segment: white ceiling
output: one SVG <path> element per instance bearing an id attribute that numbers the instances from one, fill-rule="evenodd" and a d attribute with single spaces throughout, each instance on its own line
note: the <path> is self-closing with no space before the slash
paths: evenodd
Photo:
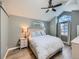
<path id="1" fill-rule="evenodd" d="M 50 21 L 55 16 L 59 15 L 61 13 L 65 10 L 63 9 L 64 5 L 63 6 L 57 8 L 57 12 L 49 11 L 48 13 L 45 13 L 46 10 L 42 10 L 41 7 L 47 7 L 48 6 L 48 2 L 49 0 L 7 0 L 7 4 L 6 4 L 7 6 L 6 7 L 7 7 L 7 10 L 9 15 L 23 16 L 22 17 L 32 18 L 32 19 L 37 19 L 38 20 Z M 53 0 L 53 2 L 52 2 L 53 4 L 57 4 L 57 3 L 66 2 L 67 0 Z M 70 0 L 67 1 L 70 1 Z M 68 4 L 66 5 L 67 6 Z M 67 8 L 67 9 L 69 9 Z M 72 0 L 71 0 L 72 1 Z M 73 0 L 74 1 L 74 0 Z M 68 2 L 67 3 L 68 3 Z M 70 2 L 69 2 L 70 3 Z M 77 8 L 77 7 L 76 8 Z M 67 10 L 66 10 L 67 11 Z"/>
<path id="2" fill-rule="evenodd" d="M 79 0 L 77 0 L 78 6 L 79 6 Z M 79 8 L 79 7 L 78 7 L 78 8 Z"/>
<path id="3" fill-rule="evenodd" d="M 70 0 L 64 7 L 64 11 L 68 11 L 79 10 L 79 4 L 78 6 L 79 2 L 78 4 L 77 0 Z M 78 1 L 79 1 L 79 0 L 78 0 Z"/>

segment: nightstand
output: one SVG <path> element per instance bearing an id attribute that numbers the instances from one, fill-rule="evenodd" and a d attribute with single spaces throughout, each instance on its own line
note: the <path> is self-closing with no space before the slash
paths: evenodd
<path id="1" fill-rule="evenodd" d="M 23 48 L 28 47 L 28 40 L 24 38 L 20 38 L 20 49 Z"/>

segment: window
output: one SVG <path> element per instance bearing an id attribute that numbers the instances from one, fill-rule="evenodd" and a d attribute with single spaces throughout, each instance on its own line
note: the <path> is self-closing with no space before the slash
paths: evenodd
<path id="1" fill-rule="evenodd" d="M 61 31 L 61 35 L 66 35 L 67 37 L 68 33 L 68 24 L 71 20 L 71 16 L 67 15 L 63 15 L 63 16 L 59 18 L 60 27 Z"/>
<path id="2" fill-rule="evenodd" d="M 68 33 L 68 23 L 62 23 L 61 26 L 61 35 L 66 35 L 67 37 Z"/>
<path id="3" fill-rule="evenodd" d="M 71 21 L 71 16 L 67 15 L 63 15 L 63 16 L 59 18 L 59 22 Z"/>

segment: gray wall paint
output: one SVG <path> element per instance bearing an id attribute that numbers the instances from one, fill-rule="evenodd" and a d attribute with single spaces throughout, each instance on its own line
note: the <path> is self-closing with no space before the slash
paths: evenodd
<path id="1" fill-rule="evenodd" d="M 7 50 L 7 46 L 8 36 L 8 17 L 5 12 L 1 9 L 1 59 L 3 59 L 5 54 Z"/>
<path id="2" fill-rule="evenodd" d="M 77 35 L 77 25 L 79 25 L 79 11 L 73 11 L 72 14 L 72 26 L 71 35 L 71 39 L 74 39 Z"/>
<path id="3" fill-rule="evenodd" d="M 34 19 L 23 18 L 25 17 L 14 16 L 10 16 L 9 19 L 9 37 L 8 44 L 8 48 L 15 47 L 17 42 L 19 38 L 19 36 L 20 28 L 21 24 L 28 25 L 30 25 L 33 20 Z M 69 15 L 73 16 L 72 17 L 72 25 L 73 23 L 72 27 L 73 25 L 72 29 L 73 27 L 72 32 L 74 32 L 70 34 L 72 34 L 71 37 L 72 35 L 72 40 L 76 35 L 76 31 L 75 33 L 76 29 L 75 26 L 76 28 L 76 24 L 79 24 L 78 20 L 79 22 L 78 18 L 79 20 L 78 16 L 79 18 L 78 13 L 79 12 L 71 12 L 73 13 L 70 12 L 66 13 L 68 12 L 63 12 L 65 13 L 62 13 L 59 17 L 64 14 Z M 47 22 L 41 21 L 45 23 L 46 30 L 47 34 L 52 34 L 50 35 L 56 36 L 56 28 L 57 30 L 56 25 L 56 20 L 58 19 L 55 18 L 53 19 L 49 22 Z M 76 17 L 76 15 L 77 15 L 77 16 Z M 77 20 L 74 20 L 75 19 Z M 36 21 L 37 21 L 37 20 L 36 19 Z M 74 30 L 74 28 L 75 28 L 75 29 Z"/>
<path id="4" fill-rule="evenodd" d="M 59 18 L 63 15 L 71 15 L 71 12 L 63 12 L 63 13 L 58 16 L 59 17 L 54 17 L 50 22 L 50 26 L 49 24 L 50 28 L 50 35 L 56 36 L 57 35 L 58 37 L 58 31 L 59 31 L 57 27 L 58 27 L 57 23 Z"/>
<path id="5" fill-rule="evenodd" d="M 72 17 L 71 13 L 73 12 L 67 12 L 65 11 L 57 17 L 59 23 L 59 18 L 64 15 L 68 15 Z M 58 27 L 59 25 L 57 23 L 57 36 L 60 37 L 60 28 Z M 70 27 L 70 29 L 71 29 L 71 28 Z M 70 35 L 71 37 L 71 34 Z"/>
<path id="6" fill-rule="evenodd" d="M 71 24 L 70 28 L 71 26 L 70 30 L 71 28 L 70 32 L 71 36 L 70 34 L 71 38 L 71 40 L 75 38 L 77 35 L 77 25 L 79 25 L 79 11 L 73 11 L 71 12 L 63 12 L 59 17 L 58 15 L 58 19 L 63 15 L 71 15 L 71 20 L 72 18 L 71 23 Z M 58 31 L 59 31 L 59 30 L 58 29 Z"/>
<path id="7" fill-rule="evenodd" d="M 50 22 L 50 27 L 49 25 L 50 29 L 50 35 L 55 36 L 56 36 L 56 30 L 57 22 L 57 18 L 55 16 Z"/>
<path id="8" fill-rule="evenodd" d="M 26 25 L 30 26 L 32 21 L 33 21 L 33 19 L 23 18 L 25 17 L 14 16 L 10 16 L 9 19 L 9 37 L 8 44 L 8 48 L 15 47 L 19 38 L 20 33 L 18 32 L 20 32 L 20 28 L 22 24 L 25 25 Z M 47 22 L 41 21 L 44 22 L 46 29 L 47 34 L 49 30 L 48 29 L 47 23 L 49 22 Z M 35 20 L 34 19 L 34 21 L 35 21 Z M 37 21 L 37 20 L 36 19 L 36 21 Z"/>

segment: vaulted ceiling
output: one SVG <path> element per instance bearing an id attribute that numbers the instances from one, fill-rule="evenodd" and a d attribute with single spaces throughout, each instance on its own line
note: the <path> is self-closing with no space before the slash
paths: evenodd
<path id="1" fill-rule="evenodd" d="M 48 13 L 45 13 L 46 10 L 42 10 L 41 7 L 47 7 L 48 6 L 48 2 L 49 0 L 6 0 L 7 1 L 6 7 L 7 7 L 7 10 L 9 15 L 23 16 L 22 17 L 32 18 L 32 19 L 37 19 L 38 20 L 50 21 L 54 16 L 57 16 L 65 10 L 65 11 L 71 11 L 72 9 L 74 9 L 73 7 L 75 7 L 75 9 L 78 9 L 78 6 L 76 5 L 76 0 L 52 0 L 52 2 L 54 6 L 55 4 L 58 4 L 58 3 L 63 3 L 63 5 L 61 7 L 58 7 L 56 8 L 57 10 L 56 12 L 50 11 Z M 73 5 L 73 7 L 72 8 L 70 8 Z M 79 2 L 79 1 L 78 1 Z M 69 8 L 70 8 L 70 9 Z"/>

